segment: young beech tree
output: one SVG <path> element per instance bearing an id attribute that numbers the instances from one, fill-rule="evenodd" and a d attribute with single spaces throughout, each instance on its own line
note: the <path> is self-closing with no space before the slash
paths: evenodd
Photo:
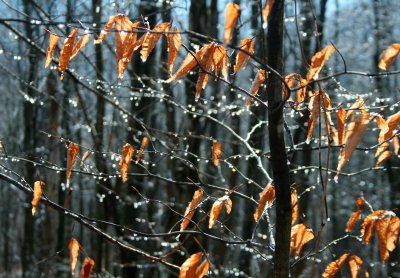
<path id="1" fill-rule="evenodd" d="M 16 79 L 3 86 L 17 85 L 22 96 L 24 119 L 23 133 L 2 129 L 0 155 L 0 178 L 3 192 L 1 272 L 28 277 L 40 275 L 67 277 L 70 273 L 84 278 L 97 275 L 132 277 L 266 277 L 313 276 L 332 277 L 341 274 L 353 277 L 392 275 L 398 267 L 400 222 L 396 200 L 386 197 L 399 191 L 391 185 L 398 167 L 400 112 L 394 98 L 383 95 L 382 78 L 397 80 L 400 72 L 393 68 L 400 49 L 400 43 L 390 42 L 381 51 L 369 72 L 351 70 L 345 54 L 334 40 L 324 42 L 327 0 L 318 2 L 320 21 L 316 16 L 313 1 L 286 2 L 281 0 L 221 3 L 217 1 L 192 0 L 189 15 L 190 30 L 179 12 L 181 3 L 143 1 L 113 8 L 99 0 L 93 0 L 91 8 L 73 1 L 67 1 L 65 21 L 54 20 L 55 7 L 61 7 L 60 2 L 53 5 L 24 2 L 23 14 L 15 5 L 16 18 L 0 19 L 3 29 L 17 40 L 3 38 L 1 73 Z M 370 94 L 353 94 L 342 85 L 340 79 L 351 88 L 355 79 L 373 87 L 371 80 L 379 80 L 380 89 Z M 27 209 L 23 210 L 8 201 L 9 191 L 17 194 Z M 19 71 L 4 62 L 18 51 L 30 57 L 17 56 Z M 22 273 L 18 273 L 19 261 L 9 256 L 13 252 L 21 257 Z M 4 123 L 12 126 L 10 117 L 4 117 Z M 15 213 L 25 217 L 12 218 Z M 89 21 L 84 14 L 92 14 Z"/>

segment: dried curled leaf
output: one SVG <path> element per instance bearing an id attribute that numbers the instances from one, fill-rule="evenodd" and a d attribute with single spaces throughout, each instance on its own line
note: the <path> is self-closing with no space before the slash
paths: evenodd
<path id="1" fill-rule="evenodd" d="M 314 238 L 314 235 L 311 229 L 309 229 L 303 224 L 298 224 L 293 226 L 292 225 L 291 232 L 290 253 L 292 253 L 295 249 L 296 251 L 296 256 L 300 255 L 303 246 Z"/>
<path id="2" fill-rule="evenodd" d="M 224 196 L 219 198 L 214 202 L 210 212 L 209 227 L 210 230 L 215 224 L 221 211 L 223 205 L 225 204 L 225 206 L 227 214 L 230 214 L 232 206 L 232 202 L 230 198 L 228 196 Z"/>
<path id="3" fill-rule="evenodd" d="M 322 277 L 327 278 L 329 278 L 334 277 L 337 272 L 341 269 L 348 257 L 350 253 L 344 253 L 339 259 L 332 262 L 327 266 L 323 274 L 322 273 Z"/>
<path id="4" fill-rule="evenodd" d="M 308 81 L 318 79 L 319 74 L 325 64 L 331 55 L 335 50 L 336 49 L 332 46 L 328 46 L 323 49 L 315 54 L 312 58 L 310 68 L 307 74 L 307 78 L 306 78 Z"/>
<path id="5" fill-rule="evenodd" d="M 352 231 L 357 220 L 361 219 L 361 215 L 363 207 L 365 202 L 364 198 L 360 196 L 361 197 L 358 197 L 356 201 L 356 205 L 357 207 L 356 212 L 353 212 L 346 226 L 345 232 L 350 232 Z"/>
<path id="6" fill-rule="evenodd" d="M 395 131 L 400 121 L 400 111 L 388 117 L 385 123 L 377 126 L 380 128 L 380 133 L 378 139 L 379 147 L 378 147 L 375 155 L 376 157 L 380 155 L 389 147 L 389 143 L 388 140 L 389 140 L 395 135 Z"/>
<path id="7" fill-rule="evenodd" d="M 54 50 L 57 45 L 58 41 L 59 41 L 60 37 L 51 33 L 50 32 L 49 44 L 47 50 L 46 57 L 45 68 L 46 68 L 51 64 L 53 57 Z"/>
<path id="8" fill-rule="evenodd" d="M 275 199 L 275 186 L 271 183 L 265 187 L 265 188 L 259 195 L 260 198 L 258 206 L 256 211 L 253 215 L 254 218 L 256 222 L 260 219 L 266 207 L 270 207 Z"/>
<path id="9" fill-rule="evenodd" d="M 75 238 L 71 238 L 71 239 L 68 246 L 70 253 L 70 271 L 73 276 L 74 274 L 74 273 L 78 257 L 80 248 L 80 244 L 79 243 Z"/>
<path id="10" fill-rule="evenodd" d="M 182 45 L 181 38 L 181 36 L 177 27 L 174 27 L 173 33 L 168 33 L 167 36 L 168 52 L 169 56 L 168 61 L 168 66 L 170 74 L 172 74 L 174 63 L 180 49 Z"/>
<path id="11" fill-rule="evenodd" d="M 363 262 L 363 260 L 359 257 L 355 255 L 352 255 L 349 259 L 349 266 L 352 278 L 357 278 L 360 272 Z"/>
<path id="12" fill-rule="evenodd" d="M 318 120 L 320 112 L 321 94 L 323 94 L 323 92 L 319 90 L 315 92 L 313 96 L 311 96 L 309 102 L 309 106 L 310 114 L 308 122 L 308 129 L 306 143 L 309 144 L 311 140 L 314 128 L 317 120 Z"/>
<path id="13" fill-rule="evenodd" d="M 169 32 L 170 28 L 170 23 L 166 22 L 157 25 L 153 28 L 152 32 L 148 33 L 148 34 L 145 38 L 142 44 L 142 48 L 140 52 L 142 61 L 145 62 L 159 40 L 163 34 L 163 32 Z"/>
<path id="14" fill-rule="evenodd" d="M 79 29 L 78 28 L 74 28 L 72 32 L 69 35 L 64 41 L 60 54 L 58 69 L 62 74 L 66 69 L 72 56 L 76 35 Z M 63 73 L 60 78 L 63 79 Z"/>
<path id="15" fill-rule="evenodd" d="M 82 157 L 81 162 L 81 166 L 83 166 L 84 162 L 88 159 L 91 154 L 91 150 L 90 152 L 89 150 L 85 152 Z"/>
<path id="16" fill-rule="evenodd" d="M 354 124 L 355 125 L 349 125 L 346 134 L 346 140 L 344 149 L 341 152 L 339 161 L 337 169 L 337 174 L 335 178 L 336 180 L 341 170 L 350 158 L 356 147 L 362 138 L 364 134 L 371 122 L 371 117 L 369 113 L 365 113 L 360 115 L 360 116 Z"/>
<path id="17" fill-rule="evenodd" d="M 95 265 L 95 261 L 88 257 L 87 256 L 84 260 L 84 262 L 81 269 L 80 276 L 78 277 L 83 278 L 89 278 L 90 274 L 92 271 Z"/>
<path id="18" fill-rule="evenodd" d="M 378 67 L 383 70 L 388 70 L 388 69 L 394 61 L 400 52 L 400 45 L 399 43 L 395 43 L 390 46 L 381 54 L 379 62 Z"/>
<path id="19" fill-rule="evenodd" d="M 222 156 L 222 145 L 216 141 L 213 142 L 212 153 L 212 159 L 214 166 L 218 167 L 219 165 L 219 160 Z"/>
<path id="20" fill-rule="evenodd" d="M 110 16 L 104 28 L 104 30 L 102 30 L 100 35 L 97 40 L 94 41 L 94 44 L 98 44 L 102 42 L 104 39 L 110 32 L 114 24 L 115 18 L 122 15 L 112 15 L 114 16 Z"/>
<path id="21" fill-rule="evenodd" d="M 76 43 L 73 48 L 71 57 L 70 58 L 71 61 L 78 53 L 81 49 L 85 47 L 88 42 L 89 42 L 90 36 L 88 33 L 83 34 L 81 37 Z"/>
<path id="22" fill-rule="evenodd" d="M 128 143 L 124 145 L 121 152 L 121 159 L 119 163 L 119 169 L 121 174 L 122 182 L 124 183 L 127 181 L 128 177 L 128 168 L 131 162 L 132 157 L 134 153 L 134 148 Z"/>
<path id="23" fill-rule="evenodd" d="M 229 43 L 232 37 L 236 23 L 240 14 L 240 8 L 238 4 L 234 3 L 231 2 L 226 5 L 225 12 L 225 20 L 224 39 L 224 43 L 227 44 Z"/>
<path id="24" fill-rule="evenodd" d="M 209 267 L 209 263 L 207 259 L 205 259 L 201 261 L 203 254 L 202 252 L 199 252 L 192 255 L 182 264 L 179 275 L 179 278 L 201 278 L 207 274 Z"/>
<path id="25" fill-rule="evenodd" d="M 367 244 L 369 244 L 372 237 L 374 227 L 376 223 L 376 220 L 380 219 L 385 213 L 387 211 L 383 210 L 377 210 L 372 213 L 365 218 L 361 227 L 362 227 L 361 231 L 361 235 L 363 235 L 363 241 Z"/>
<path id="26" fill-rule="evenodd" d="M 343 108 L 339 108 L 339 109 L 337 112 L 337 117 L 338 137 L 338 144 L 341 145 L 344 143 L 345 135 L 345 123 L 347 118 L 347 114 L 345 110 Z"/>
<path id="27" fill-rule="evenodd" d="M 355 110 L 356 111 L 361 109 L 361 112 L 364 113 L 365 113 L 365 101 L 362 97 L 358 96 L 356 100 L 353 104 L 348 110 L 346 115 L 346 119 L 352 116 L 351 122 L 352 121 L 354 121 Z"/>
<path id="28" fill-rule="evenodd" d="M 67 154 L 67 161 L 66 174 L 66 178 L 68 184 L 70 179 L 70 178 L 76 159 L 76 158 L 79 153 L 79 146 L 76 144 L 71 142 L 68 147 Z"/>
<path id="29" fill-rule="evenodd" d="M 391 151 L 387 151 L 387 150 L 383 152 L 379 155 L 379 156 L 375 164 L 375 167 L 377 167 L 383 164 L 383 162 L 384 162 L 391 157 Z"/>
<path id="30" fill-rule="evenodd" d="M 296 221 L 297 221 L 298 215 L 298 199 L 297 192 L 294 188 L 291 193 L 291 197 L 292 213 L 292 221 L 291 225 L 293 226 Z"/>
<path id="31" fill-rule="evenodd" d="M 247 57 L 247 61 L 245 65 L 244 64 L 244 68 L 247 67 L 247 66 L 250 61 L 251 57 L 243 51 L 238 51 L 238 53 L 236 57 L 236 63 L 234 67 L 234 74 L 236 74 L 242 66 L 246 59 Z M 251 54 L 254 54 L 254 40 L 252 39 L 242 39 L 240 43 L 240 48 L 245 51 Z"/>
<path id="32" fill-rule="evenodd" d="M 34 184 L 34 190 L 32 202 L 31 201 L 32 207 L 32 215 L 34 215 L 36 211 L 36 208 L 40 199 L 42 195 L 42 187 L 44 184 L 44 182 L 40 181 L 36 181 Z"/>
<path id="33" fill-rule="evenodd" d="M 190 222 L 195 212 L 195 211 L 199 204 L 201 200 L 201 198 L 203 194 L 203 190 L 200 189 L 195 191 L 191 202 L 188 205 L 185 211 L 184 218 L 180 226 L 180 231 L 184 231 Z"/>
<path id="34" fill-rule="evenodd" d="M 139 163 L 144 154 L 144 152 L 147 147 L 149 143 L 149 138 L 145 136 L 146 137 L 143 137 L 141 145 L 138 156 L 136 162 L 137 163 Z"/>
<path id="35" fill-rule="evenodd" d="M 266 71 L 262 69 L 259 69 L 255 78 L 253 82 L 249 92 L 252 97 L 248 96 L 246 100 L 246 108 L 248 111 L 252 100 L 257 94 L 261 85 L 264 83 L 267 77 Z"/>
<path id="36" fill-rule="evenodd" d="M 267 2 L 263 9 L 262 10 L 263 25 L 263 29 L 265 29 L 267 27 L 269 14 L 270 14 L 273 4 L 274 6 L 275 0 L 267 0 Z"/>

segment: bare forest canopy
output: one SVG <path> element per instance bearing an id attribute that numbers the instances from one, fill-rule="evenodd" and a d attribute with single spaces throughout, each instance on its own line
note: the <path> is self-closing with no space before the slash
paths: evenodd
<path id="1" fill-rule="evenodd" d="M 357 277 L 400 277 L 400 238 L 399 67 L 400 41 L 399 22 L 400 2 L 393 0 L 370 0 L 354 1 L 334 0 L 174 1 L 167 0 L 107 1 L 103 0 L 31 1 L 0 1 L 0 74 L 2 78 L 0 100 L 0 277 Z"/>

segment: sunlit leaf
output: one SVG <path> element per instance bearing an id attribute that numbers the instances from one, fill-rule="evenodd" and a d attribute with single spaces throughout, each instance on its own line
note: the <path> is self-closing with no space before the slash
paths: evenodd
<path id="1" fill-rule="evenodd" d="M 291 197 L 292 213 L 292 220 L 291 225 L 294 225 L 297 220 L 298 216 L 298 199 L 297 192 L 294 188 L 291 193 Z"/>
<path id="2" fill-rule="evenodd" d="M 170 23 L 166 22 L 159 24 L 155 26 L 151 32 L 147 35 L 142 44 L 142 48 L 140 52 L 142 61 L 145 62 L 159 40 L 163 34 L 163 32 L 169 32 L 170 28 Z"/>
<path id="3" fill-rule="evenodd" d="M 303 224 L 298 224 L 293 226 L 292 225 L 291 232 L 290 253 L 292 253 L 295 249 L 296 251 L 296 256 L 300 255 L 303 246 L 314 238 L 314 235 L 311 229 L 309 229 Z"/>
<path id="4" fill-rule="evenodd" d="M 72 56 L 71 54 L 70 60 L 72 60 L 78 53 L 81 49 L 85 47 L 88 42 L 89 42 L 90 36 L 88 33 L 83 34 L 81 37 L 75 44 L 72 51 Z"/>
<path id="5" fill-rule="evenodd" d="M 131 162 L 132 157 L 134 153 L 134 148 L 128 143 L 124 145 L 121 152 L 121 159 L 119 163 L 119 169 L 121 174 L 122 182 L 123 183 L 125 183 L 127 181 L 128 177 L 128 168 Z"/>
<path id="6" fill-rule="evenodd" d="M 209 264 L 207 259 L 203 260 L 203 262 L 201 262 L 201 261 L 203 254 L 201 251 L 190 256 L 182 265 L 180 269 L 179 278 L 200 278 L 205 277 L 203 276 L 207 274 L 209 268 Z"/>
<path id="7" fill-rule="evenodd" d="M 139 152 L 138 156 L 137 157 L 136 163 L 139 163 L 144 154 L 144 152 L 147 147 L 149 143 L 149 138 L 145 136 L 146 137 L 143 137 Z"/>
<path id="8" fill-rule="evenodd" d="M 260 219 L 266 207 L 270 207 L 275 199 L 275 186 L 271 183 L 265 187 L 265 188 L 259 195 L 259 201 L 257 209 L 253 216 L 256 222 Z"/>
<path id="9" fill-rule="evenodd" d="M 356 222 L 357 221 L 360 219 L 361 219 L 362 210 L 365 202 L 364 198 L 360 196 L 360 197 L 357 198 L 356 205 L 357 207 L 356 212 L 353 212 L 346 226 L 345 232 L 351 232 L 353 229 Z"/>
<path id="10" fill-rule="evenodd" d="M 115 18 L 122 15 L 112 15 L 114 16 L 110 16 L 104 28 L 104 30 L 102 30 L 100 35 L 97 40 L 94 41 L 95 44 L 97 44 L 101 43 L 104 39 L 110 32 L 114 24 Z"/>
<path id="11" fill-rule="evenodd" d="M 246 53 L 242 51 L 238 51 L 236 58 L 236 63 L 234 67 L 234 74 L 236 74 L 242 66 L 246 59 L 247 57 L 247 61 L 244 67 L 246 67 L 248 64 L 251 58 L 251 57 L 246 54 Z M 242 39 L 240 43 L 240 48 L 251 54 L 254 54 L 254 40 L 252 39 Z"/>
<path id="12" fill-rule="evenodd" d="M 190 222 L 195 212 L 195 211 L 199 204 L 201 200 L 201 198 L 203 194 L 203 190 L 199 189 L 200 190 L 196 190 L 193 196 L 192 200 L 188 205 L 185 211 L 184 218 L 182 222 L 180 227 L 180 231 L 184 231 Z"/>
<path id="13" fill-rule="evenodd" d="M 240 9 L 239 5 L 231 2 L 226 5 L 225 12 L 225 20 L 224 39 L 224 43 L 227 44 L 229 43 L 232 37 L 238 18 L 240 14 Z"/>
<path id="14" fill-rule="evenodd" d="M 40 199 L 42 195 L 42 187 L 44 184 L 44 182 L 40 181 L 36 181 L 34 184 L 34 190 L 32 202 L 31 201 L 32 207 L 32 215 L 34 215 L 36 211 L 36 208 Z"/>
<path id="15" fill-rule="evenodd" d="M 337 120 L 338 140 L 338 144 L 341 145 L 344 143 L 345 135 L 345 123 L 347 118 L 346 114 L 347 115 L 346 111 L 342 108 L 341 109 L 341 106 L 337 112 Z"/>
<path id="16" fill-rule="evenodd" d="M 167 36 L 168 51 L 169 57 L 168 62 L 168 66 L 170 74 L 172 74 L 173 69 L 175 60 L 182 45 L 181 38 L 181 36 L 177 27 L 174 27 L 173 33 L 168 33 Z"/>
<path id="17" fill-rule="evenodd" d="M 359 257 L 355 255 L 352 255 L 349 259 L 349 266 L 352 278 L 357 278 L 360 272 L 363 262 L 363 260 Z"/>
<path id="18" fill-rule="evenodd" d="M 71 239 L 68 246 L 70 253 L 70 271 L 73 276 L 74 274 L 74 273 L 78 257 L 80 248 L 80 244 L 79 243 L 75 238 L 71 238 Z"/>
<path id="19" fill-rule="evenodd" d="M 78 31 L 79 30 L 78 28 L 74 28 L 73 30 L 64 41 L 60 54 L 58 69 L 62 74 L 60 79 L 63 79 L 63 73 L 66 69 L 70 61 L 74 46 L 75 39 Z"/>
<path id="20" fill-rule="evenodd" d="M 54 50 L 57 45 L 58 41 L 59 41 L 60 37 L 51 33 L 50 32 L 49 44 L 47 49 L 46 56 L 45 68 L 47 68 L 51 63 L 53 58 L 53 54 Z"/>
<path id="21" fill-rule="evenodd" d="M 67 154 L 67 161 L 66 174 L 66 178 L 68 184 L 70 179 L 70 178 L 76 159 L 76 158 L 79 153 L 79 146 L 76 144 L 71 142 L 68 147 Z"/>
<path id="22" fill-rule="evenodd" d="M 92 271 L 95 265 L 95 261 L 88 257 L 87 256 L 84 260 L 81 270 L 79 278 L 89 278 L 90 274 Z"/>
<path id="23" fill-rule="evenodd" d="M 82 157 L 81 162 L 81 167 L 87 159 L 88 159 L 91 154 L 91 151 L 87 150 L 89 151 L 86 151 Z"/>
<path id="24" fill-rule="evenodd" d="M 267 0 L 267 2 L 263 9 L 262 10 L 263 25 L 263 29 L 265 29 L 267 27 L 269 15 L 271 11 L 273 4 L 274 6 L 275 0 Z"/>
<path id="25" fill-rule="evenodd" d="M 327 278 L 334 277 L 337 272 L 341 269 L 348 257 L 350 253 L 345 253 L 338 259 L 330 263 L 326 268 L 323 274 L 322 273 L 322 277 Z"/>
<path id="26" fill-rule="evenodd" d="M 213 163 L 217 168 L 219 165 L 219 160 L 222 156 L 222 145 L 216 141 L 213 142 L 212 153 L 212 159 Z"/>
<path id="27" fill-rule="evenodd" d="M 328 46 L 323 49 L 315 54 L 312 58 L 311 63 L 309 70 L 307 74 L 307 78 L 306 78 L 308 81 L 318 79 L 319 74 L 325 64 L 331 55 L 335 50 L 336 49 L 332 46 Z"/>
<path id="28" fill-rule="evenodd" d="M 232 203 L 231 199 L 227 196 L 224 196 L 219 198 L 214 202 L 210 212 L 209 225 L 209 229 L 211 229 L 215 224 L 218 218 L 222 208 L 225 203 L 225 206 L 227 214 L 231 214 L 230 213 L 232 207 Z"/>
<path id="29" fill-rule="evenodd" d="M 379 146 L 377 149 L 375 156 L 376 157 L 380 156 L 389 146 L 389 144 L 388 140 L 389 140 L 395 135 L 395 131 L 400 121 L 400 111 L 388 117 L 385 123 L 387 124 L 383 125 L 378 125 L 379 128 L 380 126 L 380 133 L 378 139 Z"/>
<path id="30" fill-rule="evenodd" d="M 400 45 L 399 43 L 395 43 L 388 47 L 381 55 L 379 61 L 378 67 L 383 70 L 388 70 L 388 69 L 394 61 L 400 52 Z"/>
<path id="31" fill-rule="evenodd" d="M 267 75 L 264 69 L 259 69 L 255 78 L 250 89 L 249 94 L 252 96 L 248 96 L 246 100 L 246 108 L 248 111 L 251 103 L 251 102 L 253 99 L 257 94 L 261 85 L 265 82 Z"/>
<path id="32" fill-rule="evenodd" d="M 308 129 L 306 143 L 309 144 L 311 140 L 313 132 L 313 130 L 319 117 L 320 111 L 321 95 L 323 92 L 319 90 L 315 91 L 313 96 L 311 96 L 309 102 L 309 106 L 310 114 L 308 122 Z"/>
<path id="33" fill-rule="evenodd" d="M 383 164 L 383 162 L 384 162 L 390 158 L 392 153 L 391 152 L 386 150 L 387 151 L 383 151 L 379 156 L 375 164 L 375 167 L 377 167 Z"/>

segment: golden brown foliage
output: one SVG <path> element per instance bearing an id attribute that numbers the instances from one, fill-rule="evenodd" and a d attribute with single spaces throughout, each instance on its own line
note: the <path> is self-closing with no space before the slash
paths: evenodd
<path id="1" fill-rule="evenodd" d="M 42 187 L 44 184 L 44 182 L 40 181 L 36 181 L 34 184 L 34 190 L 32 202 L 31 201 L 32 207 L 32 215 L 34 215 L 36 211 L 36 208 L 40 199 L 42 195 Z"/>
<path id="2" fill-rule="evenodd" d="M 294 188 L 291 193 L 291 197 L 292 213 L 292 221 L 291 225 L 293 226 L 296 221 L 297 221 L 298 215 L 298 199 L 297 192 Z"/>
<path id="3" fill-rule="evenodd" d="M 219 160 L 222 156 L 222 145 L 216 141 L 213 142 L 212 151 L 212 159 L 213 163 L 217 168 L 219 164 Z"/>
<path id="4" fill-rule="evenodd" d="M 227 44 L 229 43 L 232 37 L 235 27 L 237 21 L 240 14 L 240 8 L 238 4 L 233 3 L 229 3 L 226 5 L 225 14 L 225 20 L 224 39 L 224 43 Z"/>
<path id="5" fill-rule="evenodd" d="M 124 183 L 127 181 L 128 177 L 128 168 L 131 162 L 132 157 L 134 153 L 134 148 L 128 143 L 124 145 L 121 152 L 121 159 L 119 163 L 119 169 L 121 174 L 122 182 Z"/>
<path id="6" fill-rule="evenodd" d="M 245 61 L 247 59 L 246 63 L 243 68 L 247 67 L 247 66 L 250 61 L 251 57 L 243 51 L 238 51 L 238 53 L 236 57 L 236 63 L 234 66 L 234 74 L 236 74 L 242 66 L 242 65 Z M 240 43 L 240 48 L 251 54 L 254 54 L 254 40 L 252 39 L 242 39 Z"/>
<path id="7" fill-rule="evenodd" d="M 58 69 L 62 74 L 60 79 L 63 79 L 63 73 L 66 69 L 71 58 L 73 52 L 74 44 L 77 33 L 79 29 L 78 28 L 74 28 L 73 30 L 66 39 L 65 39 L 61 49 L 60 54 Z"/>
<path id="8" fill-rule="evenodd" d="M 357 207 L 356 212 L 353 212 L 346 226 L 345 232 L 350 232 L 352 231 L 357 220 L 361 219 L 361 215 L 363 207 L 365 202 L 364 198 L 360 196 L 361 197 L 358 197 L 356 201 L 356 205 Z"/>
<path id="9" fill-rule="evenodd" d="M 395 43 L 390 46 L 381 54 L 379 62 L 378 67 L 383 70 L 388 70 L 388 69 L 391 65 L 400 52 L 400 45 L 399 43 Z"/>
<path id="10" fill-rule="evenodd" d="M 80 276 L 78 277 L 83 278 L 89 278 L 90 274 L 92 271 L 95 265 L 95 261 L 88 257 L 87 256 L 84 260 L 84 262 L 81 269 Z"/>
<path id="11" fill-rule="evenodd" d="M 70 271 L 73 276 L 75 269 L 79 253 L 80 248 L 80 244 L 79 243 L 75 238 L 71 238 L 69 243 L 68 247 L 70 251 Z"/>
<path id="12" fill-rule="evenodd" d="M 268 21 L 268 18 L 271 11 L 273 4 L 274 6 L 275 0 L 267 0 L 267 2 L 263 9 L 262 10 L 263 24 L 263 28 L 265 29 L 267 25 Z"/>
<path id="13" fill-rule="evenodd" d="M 260 198 L 259 203 L 257 209 L 253 215 L 255 221 L 259 221 L 264 211 L 266 206 L 270 207 L 275 199 L 275 186 L 271 183 L 265 187 L 265 188 L 259 195 Z"/>
<path id="14" fill-rule="evenodd" d="M 67 154 L 67 159 L 66 176 L 67 182 L 68 184 L 76 159 L 76 158 L 79 153 L 79 146 L 76 144 L 71 142 L 68 147 Z"/>
<path id="15" fill-rule="evenodd" d="M 177 27 L 174 27 L 174 29 L 173 33 L 169 33 L 167 34 L 168 54 L 169 52 L 168 66 L 170 74 L 172 74 L 174 63 L 180 49 L 182 45 L 181 38 L 181 36 Z"/>
<path id="16" fill-rule="evenodd" d="M 166 22 L 157 25 L 153 28 L 152 32 L 148 33 L 144 40 L 142 44 L 142 48 L 140 52 L 142 61 L 145 62 L 159 40 L 163 34 L 163 32 L 169 32 L 170 28 L 170 23 Z"/>
<path id="17" fill-rule="evenodd" d="M 314 238 L 314 235 L 311 229 L 308 229 L 303 223 L 292 226 L 291 231 L 290 254 L 291 253 L 295 250 L 296 250 L 296 256 L 300 255 L 303 246 Z"/>
<path id="18" fill-rule="evenodd" d="M 320 109 L 321 97 L 322 91 L 318 90 L 319 91 L 315 91 L 314 95 L 310 97 L 309 104 L 309 106 L 310 114 L 308 122 L 308 129 L 306 143 L 310 143 L 312 137 L 313 131 L 314 128 L 319 117 Z"/>
<path id="19" fill-rule="evenodd" d="M 218 218 L 221 211 L 223 205 L 225 205 L 226 211 L 228 215 L 230 214 L 232 207 L 232 203 L 231 199 L 227 196 L 224 196 L 219 198 L 214 202 L 210 212 L 209 227 L 210 230 L 215 224 Z"/>
<path id="20" fill-rule="evenodd" d="M 337 112 L 337 118 L 338 118 L 337 122 L 338 140 L 338 144 L 341 145 L 344 143 L 345 133 L 345 123 L 347 118 L 346 114 L 347 115 L 346 111 L 342 108 L 340 107 L 338 111 Z"/>
<path id="21" fill-rule="evenodd" d="M 249 94 L 252 95 L 247 97 L 246 102 L 246 108 L 248 111 L 253 97 L 256 96 L 258 92 L 261 85 L 265 82 L 267 75 L 264 69 L 259 69 L 255 78 L 250 89 Z"/>
<path id="22" fill-rule="evenodd" d="M 144 152 L 147 147 L 149 143 L 149 138 L 145 136 L 146 137 L 143 137 L 142 141 L 138 155 L 136 162 L 137 163 L 139 163 L 144 154 Z"/>
<path id="23" fill-rule="evenodd" d="M 349 259 L 349 266 L 352 278 L 357 278 L 360 272 L 363 262 L 363 260 L 359 257 L 355 255 L 352 255 Z"/>
<path id="24" fill-rule="evenodd" d="M 312 58 L 311 63 L 309 70 L 307 74 L 307 78 L 305 78 L 309 81 L 313 80 L 318 79 L 319 74 L 325 64 L 331 55 L 335 50 L 336 49 L 332 46 L 328 46 L 323 49 L 315 54 Z"/>
<path id="25" fill-rule="evenodd" d="M 348 257 L 350 253 L 345 253 L 338 259 L 330 263 L 326 268 L 322 276 L 322 277 L 327 278 L 334 277 L 337 272 L 341 269 Z"/>
<path id="26" fill-rule="evenodd" d="M 88 33 L 84 33 L 86 34 L 82 35 L 80 39 L 76 43 L 73 48 L 71 57 L 70 58 L 71 61 L 78 53 L 81 49 L 85 47 L 88 42 L 89 42 L 90 36 Z"/>
<path id="27" fill-rule="evenodd" d="M 195 212 L 195 211 L 199 204 L 201 200 L 201 198 L 203 194 L 203 190 L 200 189 L 195 191 L 191 202 L 188 205 L 186 209 L 184 214 L 184 218 L 180 226 L 180 231 L 184 231 L 190 222 Z"/>
<path id="28" fill-rule="evenodd" d="M 207 274 L 209 267 L 209 263 L 207 259 L 205 259 L 201 261 L 203 254 L 202 252 L 199 252 L 192 255 L 182 264 L 179 275 L 179 278 L 201 278 Z"/>
<path id="29" fill-rule="evenodd" d="M 46 69 L 51 63 L 53 58 L 53 54 L 55 47 L 56 47 L 59 40 L 59 36 L 53 35 L 55 34 L 50 33 L 49 44 L 47 49 L 45 65 Z"/>

